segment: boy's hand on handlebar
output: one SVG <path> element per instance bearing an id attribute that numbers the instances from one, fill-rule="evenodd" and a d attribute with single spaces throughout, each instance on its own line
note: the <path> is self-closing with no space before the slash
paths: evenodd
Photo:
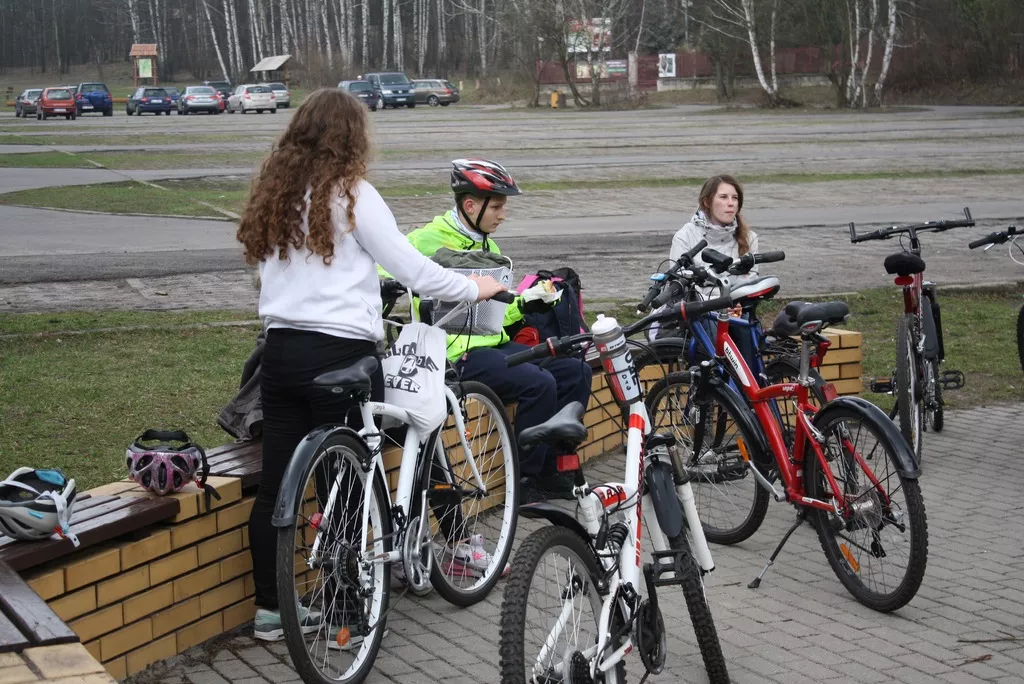
<path id="1" fill-rule="evenodd" d="M 499 293 L 506 292 L 507 288 L 493 278 L 489 276 L 469 275 L 468 278 L 477 284 L 479 292 L 477 301 L 482 301 L 490 299 Z"/>

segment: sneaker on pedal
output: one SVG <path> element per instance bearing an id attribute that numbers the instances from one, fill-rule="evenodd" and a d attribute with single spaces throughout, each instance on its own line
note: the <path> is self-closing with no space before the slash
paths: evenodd
<path id="1" fill-rule="evenodd" d="M 258 607 L 254 621 L 254 638 L 265 641 L 279 641 L 285 638 L 281 616 L 279 610 L 269 610 Z M 318 629 L 322 621 L 320 613 L 309 609 L 300 604 L 298 607 L 302 630 L 303 634 L 308 634 Z"/>
<path id="2" fill-rule="evenodd" d="M 442 570 L 448 576 L 467 578 L 482 578 L 493 562 L 493 555 L 486 550 L 483 534 L 473 534 L 469 543 L 461 542 L 455 545 L 454 551 L 450 546 L 445 546 Z M 510 566 L 507 562 L 500 576 L 505 577 L 510 573 Z"/>

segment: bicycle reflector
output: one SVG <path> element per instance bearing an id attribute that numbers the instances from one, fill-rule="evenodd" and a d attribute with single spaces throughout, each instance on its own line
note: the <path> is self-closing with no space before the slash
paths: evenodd
<path id="1" fill-rule="evenodd" d="M 572 453 L 574 454 L 568 454 L 558 455 L 556 461 L 556 468 L 558 472 L 576 471 L 580 469 L 580 463 L 578 454 Z"/>

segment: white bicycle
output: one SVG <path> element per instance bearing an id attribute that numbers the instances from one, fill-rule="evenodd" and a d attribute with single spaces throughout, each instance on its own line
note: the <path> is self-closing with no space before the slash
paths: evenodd
<path id="1" fill-rule="evenodd" d="M 500 579 L 510 554 L 517 520 L 518 459 L 504 405 L 489 388 L 477 382 L 449 382 L 444 390 L 449 412 L 444 425 L 429 435 L 419 435 L 403 408 L 370 400 L 371 375 L 377 370 L 377 358 L 366 357 L 348 368 L 320 375 L 314 382 L 327 390 L 356 399 L 364 428 L 357 431 L 342 424 L 320 426 L 299 443 L 283 478 L 273 520 L 277 533 L 277 583 L 283 630 L 291 659 L 304 682 L 359 683 L 370 673 L 384 635 L 391 596 L 391 564 L 401 563 L 407 589 L 421 595 L 433 589 L 455 605 L 469 606 L 485 598 Z M 397 484 L 387 473 L 384 447 L 401 437 L 375 427 L 375 417 L 391 417 L 405 428 Z M 391 307 L 400 294 L 393 286 Z"/>
<path id="2" fill-rule="evenodd" d="M 541 443 L 553 444 L 559 453 L 558 470 L 575 472 L 575 494 L 579 519 L 562 508 L 544 502 L 520 507 L 520 516 L 546 519 L 554 524 L 532 533 L 518 549 L 504 594 L 500 632 L 501 684 L 597 683 L 624 684 L 626 655 L 636 651 L 647 673 L 661 673 L 667 657 L 665 623 L 658 600 L 657 586 L 681 585 L 706 669 L 712 683 L 728 682 L 728 673 L 701 577 L 715 568 L 694 503 L 692 488 L 671 434 L 652 434 L 640 381 L 627 344 L 640 344 L 626 337 L 654 323 L 685 315 L 694 316 L 723 306 L 719 300 L 681 304 L 683 308 L 652 315 L 622 330 L 614 320 L 599 317 L 590 333 L 554 339 L 507 359 L 508 366 L 580 349 L 584 343 L 595 342 L 615 399 L 628 417 L 624 482 L 589 486 L 574 451 L 587 436 L 582 405 L 573 402 L 546 423 L 521 432 L 520 447 Z M 642 541 L 646 533 L 654 549 L 650 562 L 642 566 Z"/>

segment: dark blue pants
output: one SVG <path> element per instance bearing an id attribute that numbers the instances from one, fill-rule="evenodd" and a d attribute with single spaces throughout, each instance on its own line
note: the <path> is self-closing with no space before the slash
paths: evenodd
<path id="1" fill-rule="evenodd" d="M 472 349 L 458 365 L 462 379 L 480 382 L 491 388 L 505 402 L 518 401 L 514 428 L 516 439 L 523 430 L 545 422 L 570 402 L 577 401 L 587 408 L 591 392 L 592 369 L 582 360 L 574 358 L 559 358 L 508 368 L 505 363 L 505 356 L 528 349 L 526 345 L 509 342 L 497 347 Z M 554 449 L 548 445 L 540 445 L 520 453 L 520 472 L 522 476 L 535 475 L 554 470 Z"/>

